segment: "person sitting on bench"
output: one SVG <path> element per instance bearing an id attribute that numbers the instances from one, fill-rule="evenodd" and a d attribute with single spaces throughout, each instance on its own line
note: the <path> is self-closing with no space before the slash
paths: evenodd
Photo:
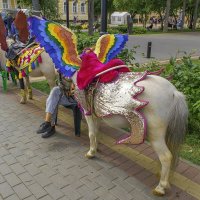
<path id="1" fill-rule="evenodd" d="M 82 116 L 81 113 L 80 109 L 78 108 L 78 104 L 73 95 L 74 91 L 74 85 L 72 81 L 72 80 L 64 78 L 60 75 L 59 76 L 59 86 L 54 87 L 51 91 L 49 96 L 46 102 L 46 110 L 45 121 L 42 123 L 37 131 L 37 133 L 42 135 L 41 136 L 42 138 L 46 138 L 52 136 L 55 132 L 55 126 L 57 119 L 58 105 L 62 105 L 66 107 L 70 107 L 73 111 L 74 117 L 75 134 L 76 136 L 80 136 L 80 125 Z"/>

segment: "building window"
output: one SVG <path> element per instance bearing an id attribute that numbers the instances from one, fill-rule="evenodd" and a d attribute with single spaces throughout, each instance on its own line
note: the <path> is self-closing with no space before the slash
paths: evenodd
<path id="1" fill-rule="evenodd" d="M 118 21 L 121 21 L 121 17 L 118 17 Z"/>
<path id="2" fill-rule="evenodd" d="M 78 5 L 77 1 L 74 1 L 73 4 L 73 13 L 77 13 L 78 9 Z"/>
<path id="3" fill-rule="evenodd" d="M 81 3 L 81 13 L 84 14 L 85 14 L 85 3 Z"/>
<path id="4" fill-rule="evenodd" d="M 66 0 L 64 3 L 64 12 L 66 15 Z"/>
<path id="5" fill-rule="evenodd" d="M 3 9 L 8 9 L 9 8 L 8 1 L 9 0 L 3 0 Z"/>

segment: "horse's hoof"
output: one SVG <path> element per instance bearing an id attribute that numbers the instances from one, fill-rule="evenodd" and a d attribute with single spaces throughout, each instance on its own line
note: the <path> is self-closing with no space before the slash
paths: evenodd
<path id="1" fill-rule="evenodd" d="M 20 102 L 20 104 L 26 104 L 27 102 L 27 100 L 23 99 L 21 99 Z"/>
<path id="2" fill-rule="evenodd" d="M 164 196 L 165 194 L 165 192 L 163 191 L 159 191 L 155 189 L 151 192 L 156 196 Z"/>
<path id="3" fill-rule="evenodd" d="M 85 153 L 85 157 L 89 159 L 91 159 L 95 157 L 94 155 L 86 154 Z"/>

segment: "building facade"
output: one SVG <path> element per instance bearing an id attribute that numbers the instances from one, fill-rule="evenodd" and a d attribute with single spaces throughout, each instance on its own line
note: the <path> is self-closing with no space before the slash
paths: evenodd
<path id="1" fill-rule="evenodd" d="M 0 11 L 6 9 L 13 9 L 17 7 L 17 0 L 0 0 Z"/>
<path id="2" fill-rule="evenodd" d="M 73 20 L 80 21 L 87 21 L 88 19 L 88 7 L 87 0 L 69 0 L 69 17 L 70 21 L 75 21 Z M 66 20 L 66 0 L 58 0 L 58 12 L 62 20 Z"/>

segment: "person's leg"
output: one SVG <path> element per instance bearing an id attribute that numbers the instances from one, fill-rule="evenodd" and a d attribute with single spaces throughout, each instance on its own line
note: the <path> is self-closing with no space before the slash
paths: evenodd
<path id="1" fill-rule="evenodd" d="M 47 99 L 46 103 L 46 107 L 45 122 L 41 124 L 39 129 L 38 129 L 37 133 L 45 133 L 42 136 L 42 137 L 49 136 L 55 133 L 55 124 L 50 122 L 52 121 L 52 116 L 56 112 L 60 99 L 62 95 L 62 94 L 59 87 L 54 87 L 50 93 L 49 97 Z M 47 133 L 48 131 L 48 135 Z M 49 133 L 50 132 L 52 133 Z"/>

